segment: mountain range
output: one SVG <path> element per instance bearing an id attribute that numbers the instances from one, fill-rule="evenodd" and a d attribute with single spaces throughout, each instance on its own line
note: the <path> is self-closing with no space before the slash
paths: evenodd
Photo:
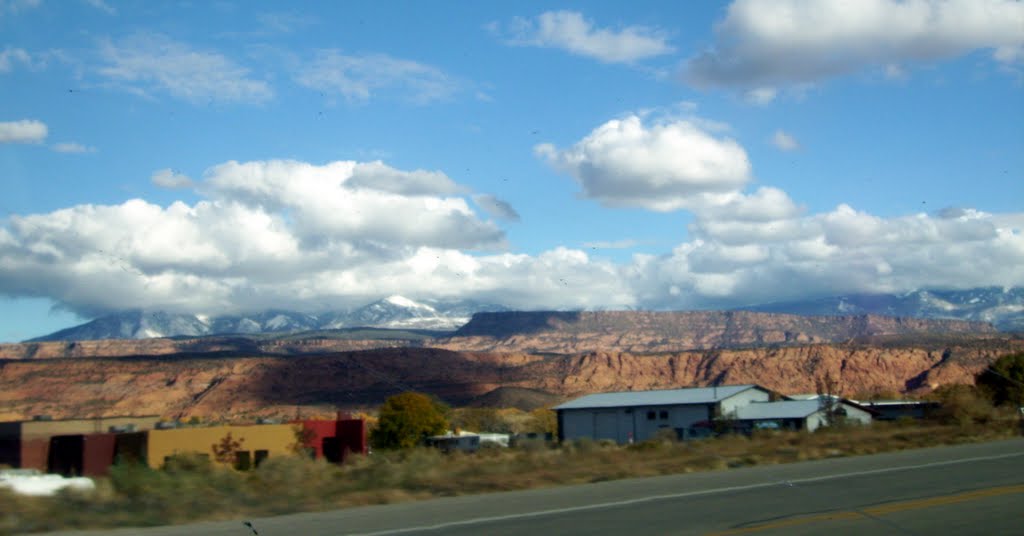
<path id="1" fill-rule="evenodd" d="M 292 311 L 274 310 L 244 315 L 209 316 L 158 311 L 130 311 L 109 315 L 28 341 L 68 341 L 110 339 L 142 339 L 164 337 L 194 337 L 229 334 L 271 334 L 367 327 L 440 331 L 454 331 L 465 325 L 476 312 L 508 312 L 508 307 L 471 301 L 417 301 L 396 294 L 350 311 L 311 314 Z M 857 294 L 798 301 L 773 303 L 743 307 L 745 311 L 827 316 L 878 315 L 930 319 L 949 319 L 988 322 L 1003 331 L 1024 331 L 1024 288 L 987 287 L 967 290 L 923 290 L 900 294 Z"/>
<path id="2" fill-rule="evenodd" d="M 351 311 L 330 312 L 315 314 L 281 310 L 271 310 L 251 314 L 215 316 L 134 310 L 104 316 L 83 324 L 58 331 L 25 342 L 94 340 L 105 339 L 143 339 L 165 337 L 195 337 L 232 334 L 248 335 L 290 333 L 365 327 L 424 330 L 450 332 L 466 324 L 476 311 L 503 311 L 507 309 L 502 306 L 469 301 L 449 302 L 418 302 L 395 294 Z"/>
<path id="3" fill-rule="evenodd" d="M 1002 331 L 1024 331 L 1024 287 L 1001 288 L 997 287 L 983 287 L 966 290 L 922 290 L 900 294 L 857 294 L 800 301 L 774 303 L 745 307 L 744 310 L 759 312 L 772 312 L 805 315 L 853 315 L 866 314 L 933 319 L 950 319 L 987 322 Z"/>

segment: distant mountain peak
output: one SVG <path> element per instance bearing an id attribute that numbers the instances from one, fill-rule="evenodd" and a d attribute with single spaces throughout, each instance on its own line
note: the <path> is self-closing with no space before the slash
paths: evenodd
<path id="1" fill-rule="evenodd" d="M 380 301 L 386 302 L 399 307 L 410 308 L 424 308 L 434 310 L 433 308 L 428 305 L 417 302 L 400 295 L 392 295 Z"/>

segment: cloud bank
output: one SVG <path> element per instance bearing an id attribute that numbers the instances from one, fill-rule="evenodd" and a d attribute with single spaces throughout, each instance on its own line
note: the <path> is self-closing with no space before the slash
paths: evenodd
<path id="1" fill-rule="evenodd" d="M 736 0 L 728 8 L 725 18 L 716 25 L 716 39 L 711 47 L 689 58 L 684 69 L 684 78 L 694 86 L 705 88 L 726 87 L 760 91 L 761 99 L 774 94 L 774 88 L 819 82 L 828 78 L 871 68 L 885 68 L 890 74 L 900 64 L 953 58 L 977 50 L 990 50 L 995 61 L 1007 63 L 1020 61 L 1024 54 L 1024 3 L 1012 0 L 861 0 L 854 2 L 839 0 Z"/>
<path id="2" fill-rule="evenodd" d="M 194 186 L 201 199 L 190 205 L 179 201 L 163 207 L 137 198 L 115 205 L 79 205 L 47 213 L 11 216 L 0 229 L 0 296 L 47 297 L 83 316 L 97 315 L 130 307 L 211 314 L 285 308 L 314 312 L 356 306 L 395 293 L 417 298 L 472 299 L 524 309 L 732 307 L 781 300 L 859 292 L 897 292 L 923 288 L 959 288 L 1024 285 L 1024 213 L 993 214 L 962 207 L 890 218 L 879 217 L 842 203 L 827 212 L 809 213 L 781 190 L 767 185 L 749 191 L 751 168 L 741 145 L 708 130 L 708 123 L 690 119 L 643 119 L 634 115 L 604 123 L 565 149 L 541 144 L 538 155 L 581 185 L 581 196 L 605 205 L 691 211 L 694 219 L 671 250 L 659 255 L 640 254 L 615 263 L 595 250 L 636 246 L 632 240 L 587 243 L 585 249 L 560 247 L 531 254 L 508 252 L 505 231 L 485 214 L 511 221 L 516 212 L 491 194 L 474 194 L 441 171 L 396 169 L 382 162 L 339 161 L 322 164 L 283 160 L 220 163 L 209 168 L 198 182 L 167 169 L 156 172 L 151 180 L 166 187 Z"/>

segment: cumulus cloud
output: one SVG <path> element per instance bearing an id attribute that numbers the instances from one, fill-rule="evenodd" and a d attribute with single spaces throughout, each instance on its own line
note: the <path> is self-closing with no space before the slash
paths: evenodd
<path id="1" fill-rule="evenodd" d="M 448 99 L 462 88 L 462 83 L 456 78 L 433 66 L 410 60 L 397 58 L 384 54 L 346 55 L 337 49 L 319 50 L 314 60 L 301 68 L 295 79 L 299 84 L 319 91 L 340 94 L 349 101 L 360 102 L 383 94 L 392 95 L 420 104 Z"/>
<path id="2" fill-rule="evenodd" d="M 684 77 L 696 87 L 731 87 L 769 91 L 774 87 L 817 82 L 827 78 L 872 67 L 892 66 L 951 58 L 981 49 L 991 50 L 996 61 L 1011 62 L 1020 57 L 1014 52 L 1024 45 L 1024 3 L 1013 0 L 865 0 L 854 2 L 839 0 L 736 0 L 729 7 L 725 18 L 715 26 L 716 40 L 712 47 L 687 60 Z"/>
<path id="3" fill-rule="evenodd" d="M 191 178 L 184 174 L 178 173 L 171 169 L 167 168 L 155 171 L 151 177 L 151 182 L 158 187 L 169 189 L 176 189 L 191 188 L 194 184 Z"/>
<path id="4" fill-rule="evenodd" d="M 137 93 L 148 95 L 154 92 L 167 93 L 173 97 L 196 103 L 206 103 L 210 101 L 260 103 L 271 99 L 275 95 L 268 82 L 251 77 L 249 70 L 221 54 L 197 49 L 159 34 L 136 34 L 117 41 L 104 40 L 98 50 L 105 65 L 98 69 L 99 74 L 115 85 Z"/>
<path id="5" fill-rule="evenodd" d="M 689 119 L 675 119 L 659 120 L 649 125 L 636 114 L 606 122 L 570 148 L 558 149 L 549 143 L 535 146 L 535 152 L 555 168 L 572 176 L 581 186 L 583 196 L 613 207 L 637 207 L 660 211 L 667 211 L 713 204 L 723 194 L 738 190 L 750 180 L 750 164 L 744 149 L 732 139 L 713 135 L 700 122 Z"/>
<path id="6" fill-rule="evenodd" d="M 772 135 L 771 142 L 777 148 L 783 151 L 792 151 L 798 149 L 800 146 L 796 139 L 790 134 L 780 129 Z"/>
<path id="7" fill-rule="evenodd" d="M 57 143 L 52 146 L 52 150 L 56 152 L 63 153 L 77 154 L 92 153 L 96 151 L 95 147 L 88 146 L 75 142 L 60 142 L 62 143 Z"/>
<path id="8" fill-rule="evenodd" d="M 559 48 L 578 55 L 593 58 L 606 63 L 631 63 L 639 60 L 671 53 L 675 50 L 668 42 L 668 33 L 658 29 L 641 26 L 632 26 L 616 29 L 595 27 L 593 22 L 584 18 L 581 13 L 573 11 L 548 11 L 534 18 L 517 17 L 503 28 L 495 22 L 487 26 L 489 30 L 502 38 L 510 45 L 552 48 Z"/>
<path id="9" fill-rule="evenodd" d="M 17 120 L 19 121 L 0 122 L 0 144 L 8 143 L 12 144 L 17 143 L 21 144 L 42 143 L 48 135 L 48 128 L 46 124 L 37 120 Z"/>
<path id="10" fill-rule="evenodd" d="M 165 207 L 136 198 L 117 205 L 80 205 L 48 213 L 14 216 L 0 228 L 0 267 L 7 275 L 0 282 L 0 294 L 12 296 L 48 296 L 86 315 L 115 310 L 130 302 L 136 307 L 209 312 L 292 306 L 300 309 L 345 307 L 379 291 L 399 294 L 426 262 L 438 262 L 439 286 L 419 290 L 434 295 L 456 292 L 458 281 L 472 280 L 483 290 L 495 285 L 491 265 L 466 251 L 491 251 L 499 267 L 520 262 L 492 251 L 504 249 L 504 232 L 469 209 L 467 199 L 458 196 L 396 193 L 394 178 L 380 190 L 370 184 L 350 185 L 364 164 L 348 161 L 317 165 L 293 161 L 229 162 L 209 168 L 197 190 L 204 196 L 193 205 L 177 202 Z M 180 187 L 186 178 L 167 169 L 155 172 L 153 180 Z M 391 170 L 414 184 L 424 172 Z M 379 169 L 383 164 L 369 163 L 370 168 Z"/>
<path id="11" fill-rule="evenodd" d="M 480 194 L 473 197 L 476 204 L 487 213 L 496 218 L 509 221 L 520 221 L 520 215 L 511 204 L 493 195 L 487 194 Z"/>

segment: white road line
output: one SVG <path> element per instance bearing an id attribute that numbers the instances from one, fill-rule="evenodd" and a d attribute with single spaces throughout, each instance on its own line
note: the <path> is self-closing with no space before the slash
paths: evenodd
<path id="1" fill-rule="evenodd" d="M 632 499 L 577 506 L 497 516 L 474 518 L 437 524 L 354 534 L 354 536 L 380 536 L 402 534 L 413 532 L 434 531 L 454 527 L 471 525 L 518 519 L 523 519 L 606 508 L 623 506 L 656 501 L 750 490 L 776 486 L 816 482 L 936 467 L 1024 456 L 1024 452 L 1007 454 L 966 458 L 938 462 L 853 472 L 781 481 L 766 482 L 747 485 L 642 497 Z"/>

